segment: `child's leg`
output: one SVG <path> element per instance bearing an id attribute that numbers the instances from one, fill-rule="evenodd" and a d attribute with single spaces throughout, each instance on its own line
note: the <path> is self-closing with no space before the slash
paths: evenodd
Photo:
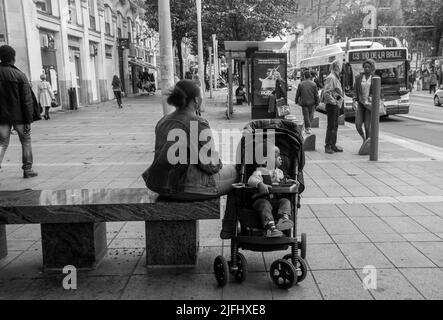
<path id="1" fill-rule="evenodd" d="M 290 200 L 286 198 L 281 198 L 283 199 L 279 199 L 279 208 L 277 216 L 278 221 L 277 225 L 277 229 L 281 231 L 284 231 L 289 230 L 293 228 L 293 223 L 290 217 L 291 215 L 291 204 Z"/>
<path id="2" fill-rule="evenodd" d="M 265 237 L 280 237 L 283 235 L 276 227 L 274 220 L 273 213 L 273 209 L 271 203 L 266 199 L 257 199 L 253 204 L 253 209 L 259 213 L 263 227 L 265 230 Z"/>

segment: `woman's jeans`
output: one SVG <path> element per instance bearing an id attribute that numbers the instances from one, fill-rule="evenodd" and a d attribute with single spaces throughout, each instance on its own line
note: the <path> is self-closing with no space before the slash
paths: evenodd
<path id="1" fill-rule="evenodd" d="M 371 135 L 371 111 L 363 106 L 362 104 L 358 103 L 356 114 L 355 122 L 356 128 L 359 134 L 363 139 L 365 142 Z M 364 132 L 363 129 L 363 124 L 364 126 Z"/>
<path id="2" fill-rule="evenodd" d="M 120 107 L 122 104 L 122 96 L 121 91 L 114 91 L 114 94 L 118 104 Z"/>
<path id="3" fill-rule="evenodd" d="M 32 170 L 33 160 L 31 141 L 31 125 L 27 125 L 28 131 L 23 124 L 17 124 L 13 126 L 17 133 L 22 146 L 22 161 L 23 165 L 22 170 L 27 171 Z M 0 127 L 0 168 L 7 149 L 9 145 L 12 125 L 7 125 L 2 124 Z"/>
<path id="4" fill-rule="evenodd" d="M 325 142 L 325 146 L 326 148 L 330 147 L 331 148 L 335 147 L 337 142 L 338 128 L 339 109 L 337 105 L 326 104 L 327 122 L 327 129 Z"/>
<path id="5" fill-rule="evenodd" d="M 223 167 L 217 174 L 213 175 L 218 192 L 215 194 L 200 194 L 183 192 L 168 196 L 171 199 L 182 201 L 193 201 L 206 200 L 220 197 L 229 193 L 232 189 L 232 184 L 237 183 L 239 178 L 239 175 L 234 165 L 223 165 Z"/>

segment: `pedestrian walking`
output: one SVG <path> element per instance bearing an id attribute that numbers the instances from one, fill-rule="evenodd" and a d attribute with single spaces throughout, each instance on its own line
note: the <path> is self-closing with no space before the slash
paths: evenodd
<path id="1" fill-rule="evenodd" d="M 118 104 L 119 109 L 123 108 L 122 103 L 122 90 L 121 86 L 122 86 L 121 82 L 118 76 L 116 75 L 114 75 L 112 83 L 112 88 L 116 99 Z"/>
<path id="2" fill-rule="evenodd" d="M 429 81 L 430 87 L 430 94 L 435 94 L 437 85 L 438 84 L 438 80 L 437 75 L 434 70 L 435 69 L 432 69 L 430 75 Z"/>
<path id="3" fill-rule="evenodd" d="M 375 61 L 371 59 L 367 59 L 363 64 L 363 68 L 364 72 L 356 77 L 353 96 L 354 106 L 353 106 L 356 112 L 355 123 L 357 131 L 362 138 L 364 143 L 370 138 L 371 134 L 371 112 L 372 106 L 371 102 L 372 96 L 372 80 L 374 73 L 376 69 Z M 362 129 L 364 124 L 364 130 Z"/>
<path id="4" fill-rule="evenodd" d="M 338 119 L 340 110 L 344 101 L 344 97 L 342 87 L 340 80 L 341 65 L 340 61 L 334 61 L 331 66 L 331 71 L 327 78 L 326 78 L 323 92 L 323 99 L 326 105 L 327 121 L 327 129 L 325 143 L 325 152 L 328 154 L 332 154 L 336 152 L 343 152 L 343 149 L 337 145 L 338 127 Z"/>
<path id="5" fill-rule="evenodd" d="M 411 93 L 414 89 L 414 85 L 416 77 L 412 71 L 409 71 L 409 81 L 410 91 Z"/>
<path id="6" fill-rule="evenodd" d="M 49 120 L 50 119 L 49 112 L 52 103 L 55 102 L 55 98 L 51 85 L 47 80 L 46 82 L 46 76 L 47 75 L 43 74 L 40 77 L 41 81 L 38 86 L 38 94 L 37 92 L 38 101 L 43 109 L 45 113 L 44 116 L 45 120 Z"/>
<path id="7" fill-rule="evenodd" d="M 297 89 L 296 96 L 295 100 L 297 104 L 301 106 L 304 119 L 305 127 L 305 134 L 312 134 L 311 124 L 313 120 L 316 108 L 319 104 L 319 99 L 318 88 L 315 82 L 311 78 L 311 73 L 308 71 L 304 71 L 304 78 L 305 80 L 301 82 Z"/>
<path id="8" fill-rule="evenodd" d="M 16 53 L 14 49 L 7 45 L 0 46 L 0 145 L 0 167 L 3 160 L 10 141 L 11 128 L 15 128 L 22 146 L 23 178 L 30 178 L 35 177 L 39 174 L 32 169 L 33 162 L 33 158 L 31 140 L 31 124 L 37 116 L 41 114 L 35 115 L 34 106 L 34 102 L 31 87 L 25 74 L 15 67 L 15 61 Z"/>

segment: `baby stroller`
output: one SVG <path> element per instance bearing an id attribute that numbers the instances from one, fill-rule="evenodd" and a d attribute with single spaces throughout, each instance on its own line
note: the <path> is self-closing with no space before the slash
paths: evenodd
<path id="1" fill-rule="evenodd" d="M 231 240 L 231 255 L 229 263 L 222 255 L 215 258 L 214 265 L 214 271 L 216 280 L 221 287 L 226 286 L 230 273 L 239 284 L 246 280 L 247 274 L 247 262 L 243 254 L 239 253 L 240 249 L 259 252 L 285 251 L 290 247 L 292 252 L 273 262 L 270 268 L 270 276 L 276 286 L 282 289 L 288 289 L 299 282 L 303 281 L 307 275 L 306 254 L 307 238 L 306 234 L 301 234 L 301 240 L 297 241 L 297 216 L 300 205 L 300 195 L 304 190 L 303 170 L 305 162 L 305 157 L 303 147 L 303 139 L 300 131 L 294 123 L 286 120 L 274 119 L 270 120 L 260 120 L 249 123 L 244 129 L 243 136 L 237 151 L 238 166 L 240 170 L 240 182 L 234 185 L 233 192 L 227 197 L 234 197 L 228 200 L 236 206 L 227 206 L 227 210 L 234 207 L 236 219 L 235 228 L 235 235 Z M 284 236 L 279 238 L 264 238 L 263 229 L 259 216 L 252 208 L 250 199 L 257 190 L 247 186 L 248 179 L 255 169 L 255 165 L 246 163 L 255 163 L 255 141 L 266 143 L 270 129 L 275 133 L 275 144 L 280 150 L 280 154 L 283 161 L 282 170 L 287 173 L 297 183 L 286 185 L 272 185 L 271 195 L 283 195 L 291 201 L 291 219 L 294 224 L 293 229 L 284 232 Z M 253 162 L 244 159 L 248 157 L 254 157 Z M 247 134 L 252 135 L 248 139 L 245 138 Z"/>

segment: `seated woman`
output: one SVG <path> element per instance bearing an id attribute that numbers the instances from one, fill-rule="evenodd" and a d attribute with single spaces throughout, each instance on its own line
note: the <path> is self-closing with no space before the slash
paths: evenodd
<path id="1" fill-rule="evenodd" d="M 228 193 L 232 188 L 232 184 L 238 181 L 238 174 L 234 165 L 223 165 L 215 148 L 208 121 L 196 114 L 200 107 L 202 101 L 199 89 L 192 80 L 181 80 L 175 86 L 168 98 L 167 102 L 176 108 L 175 112 L 165 116 L 158 123 L 155 130 L 155 155 L 152 166 L 142 175 L 148 188 L 164 197 L 182 201 L 195 201 L 215 198 Z M 202 136 L 209 137 L 204 141 L 199 141 Z"/>
<path id="2" fill-rule="evenodd" d="M 237 105 L 240 105 L 244 103 L 242 102 L 247 102 L 246 93 L 244 89 L 244 85 L 242 84 L 240 84 L 238 88 L 237 88 L 235 92 L 237 103 Z"/>

